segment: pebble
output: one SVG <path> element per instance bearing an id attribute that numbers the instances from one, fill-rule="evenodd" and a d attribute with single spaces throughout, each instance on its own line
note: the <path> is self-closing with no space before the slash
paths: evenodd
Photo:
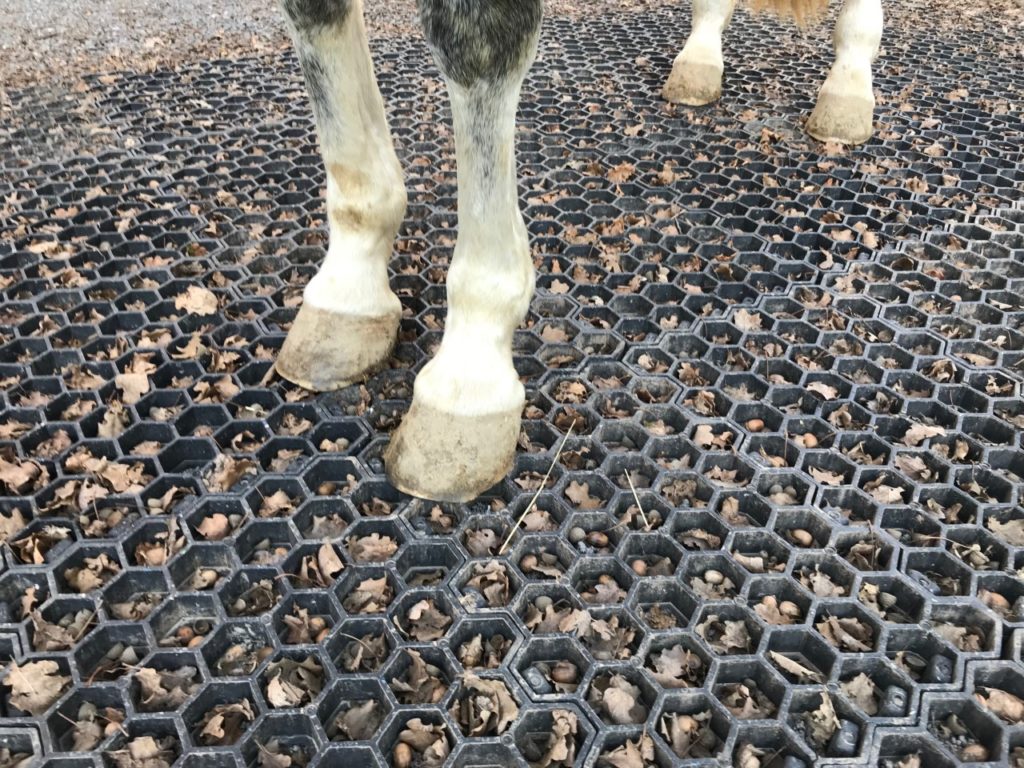
<path id="1" fill-rule="evenodd" d="M 988 749 L 979 743 L 972 743 L 961 749 L 959 754 L 960 758 L 963 762 L 984 762 L 988 760 L 989 754 Z"/>
<path id="2" fill-rule="evenodd" d="M 577 544 L 586 538 L 586 532 L 581 527 L 574 527 L 570 529 L 568 536 L 571 543 Z"/>
<path id="3" fill-rule="evenodd" d="M 714 585 L 720 585 L 724 582 L 725 578 L 724 574 L 716 570 L 708 570 L 703 574 L 703 579 L 706 583 Z"/>
<path id="4" fill-rule="evenodd" d="M 790 537 L 795 544 L 802 547 L 810 547 L 814 542 L 813 536 L 807 531 L 803 529 L 795 529 L 790 532 Z"/>
<path id="5" fill-rule="evenodd" d="M 597 548 L 603 548 L 608 546 L 608 538 L 606 534 L 598 531 L 594 531 L 586 535 L 586 539 L 589 544 Z"/>
<path id="6" fill-rule="evenodd" d="M 907 699 L 907 695 L 906 691 L 898 686 L 888 686 L 884 689 L 878 709 L 878 716 L 883 717 L 902 717 L 906 715 Z"/>
<path id="7" fill-rule="evenodd" d="M 335 492 L 336 488 L 336 484 L 329 482 L 325 482 L 320 484 L 317 488 L 317 495 L 322 496 L 326 496 L 331 495 Z"/>
<path id="8" fill-rule="evenodd" d="M 839 727 L 834 733 L 828 745 L 828 754 L 833 757 L 850 757 L 856 754 L 857 750 L 857 744 L 859 737 L 859 729 L 856 723 L 848 720 L 839 720 Z"/>
<path id="9" fill-rule="evenodd" d="M 393 751 L 393 764 L 394 768 L 411 768 L 413 761 L 413 753 L 411 747 L 403 742 L 396 745 Z"/>
<path id="10" fill-rule="evenodd" d="M 632 569 L 637 575 L 642 577 L 646 575 L 648 570 L 647 564 L 643 559 L 637 559 L 632 562 Z"/>
<path id="11" fill-rule="evenodd" d="M 756 433 L 763 431 L 765 426 L 765 422 L 761 419 L 750 419 L 745 423 L 746 428 L 750 431 Z"/>
<path id="12" fill-rule="evenodd" d="M 551 670 L 550 677 L 554 682 L 562 684 L 572 684 L 577 682 L 579 674 L 576 665 L 565 661 L 558 661 Z"/>
<path id="13" fill-rule="evenodd" d="M 530 667 L 523 672 L 526 681 L 535 692 L 542 695 L 553 693 L 553 688 L 543 673 L 537 667 Z"/>
<path id="14" fill-rule="evenodd" d="M 923 682 L 933 684 L 944 684 L 952 682 L 953 676 L 953 664 L 951 660 L 940 654 L 936 654 L 929 659 L 923 675 Z"/>

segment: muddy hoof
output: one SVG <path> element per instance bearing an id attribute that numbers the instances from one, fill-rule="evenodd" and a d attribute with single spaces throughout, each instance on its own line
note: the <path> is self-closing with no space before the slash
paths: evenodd
<path id="1" fill-rule="evenodd" d="M 503 479 L 512 468 L 520 426 L 523 403 L 511 411 L 500 413 L 461 415 L 426 406 L 415 401 L 393 437 L 385 455 L 385 464 L 390 482 L 401 491 L 416 497 L 437 501 L 462 503 L 471 501 Z"/>
<path id="2" fill-rule="evenodd" d="M 672 103 L 694 106 L 703 106 L 718 100 L 721 96 L 723 71 L 722 67 L 705 63 L 677 61 L 662 91 L 663 98 Z"/>
<path id="3" fill-rule="evenodd" d="M 816 106 L 806 125 L 807 134 L 822 142 L 831 141 L 851 145 L 864 143 L 871 138 L 873 129 L 874 99 L 857 96 L 840 95 L 824 92 L 820 96 Z"/>
<path id="4" fill-rule="evenodd" d="M 364 316 L 333 312 L 303 303 L 275 363 L 276 372 L 289 381 L 312 391 L 323 392 L 336 390 L 362 380 L 385 365 L 395 344 L 401 313 L 397 311 L 380 316 Z"/>

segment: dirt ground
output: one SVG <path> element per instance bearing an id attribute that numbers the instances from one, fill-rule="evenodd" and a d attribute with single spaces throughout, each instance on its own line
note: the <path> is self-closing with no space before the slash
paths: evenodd
<path id="1" fill-rule="evenodd" d="M 0 5 L 0 89 L 74 81 L 82 75 L 123 70 L 144 71 L 202 58 L 231 58 L 270 53 L 290 44 L 281 8 L 274 0 L 71 0 L 8 0 Z M 419 33 L 414 0 L 367 0 L 365 13 L 370 34 L 376 37 Z M 673 0 L 548 0 L 546 13 L 559 15 L 645 9 Z"/>
<path id="2" fill-rule="evenodd" d="M 290 44 L 282 13 L 275 0 L 7 0 L 0 5 L 0 89 L 74 81 L 82 75 L 123 70 L 143 71 L 201 58 L 231 58 L 270 53 Z M 971 4 L 954 0 L 895 0 L 885 4 L 893 22 L 919 20 L 923 10 L 937 30 L 956 28 L 965 17 L 992 14 L 994 23 L 1024 26 L 1024 0 L 980 0 Z M 366 0 L 366 15 L 371 36 L 419 34 L 414 0 Z M 677 0 L 546 0 L 546 13 L 555 16 L 627 12 L 673 3 L 683 5 Z"/>

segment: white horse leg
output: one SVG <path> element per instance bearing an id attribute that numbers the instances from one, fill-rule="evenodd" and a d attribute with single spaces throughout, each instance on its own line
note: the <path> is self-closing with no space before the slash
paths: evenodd
<path id="1" fill-rule="evenodd" d="M 385 459 L 391 483 L 409 494 L 444 501 L 468 501 L 492 486 L 508 472 L 513 460 L 526 394 L 513 366 L 512 341 L 514 330 L 525 316 L 535 286 L 527 232 L 519 209 L 514 151 L 515 119 L 521 84 L 534 58 L 542 13 L 542 0 L 418 0 L 426 36 L 449 87 L 454 123 L 458 178 L 458 238 L 447 280 L 449 306 L 444 337 L 437 354 L 416 378 L 412 406 L 393 438 Z"/>
<path id="2" fill-rule="evenodd" d="M 395 341 L 402 308 L 389 286 L 387 268 L 392 245 L 405 212 L 407 199 L 401 168 L 395 154 L 366 39 L 362 0 L 282 0 L 309 91 L 327 174 L 327 211 L 330 239 L 325 261 L 304 292 L 304 301 L 277 360 L 276 369 L 285 378 L 307 388 L 322 391 L 336 389 L 360 379 L 386 362 Z"/>
<path id="3" fill-rule="evenodd" d="M 696 106 L 705 105 L 717 100 L 721 96 L 724 67 L 722 51 L 722 35 L 732 16 L 736 0 L 694 0 L 692 30 L 681 53 L 675 59 L 672 71 L 663 89 L 663 97 L 670 102 Z"/>
<path id="4" fill-rule="evenodd" d="M 816 106 L 807 123 L 807 131 L 813 137 L 822 141 L 835 141 L 850 144 L 859 144 L 869 139 L 872 133 L 873 112 L 875 103 L 872 87 L 872 64 L 878 55 L 883 29 L 883 15 L 881 0 L 846 0 L 836 24 L 834 35 L 835 61 L 825 82 L 821 88 Z"/>

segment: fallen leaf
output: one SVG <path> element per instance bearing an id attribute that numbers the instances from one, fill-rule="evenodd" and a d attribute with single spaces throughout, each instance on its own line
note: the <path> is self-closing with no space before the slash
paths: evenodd
<path id="1" fill-rule="evenodd" d="M 175 298 L 175 308 L 203 316 L 215 314 L 218 308 L 217 296 L 207 289 L 199 286 L 189 286 L 187 290 Z"/>
<path id="2" fill-rule="evenodd" d="M 28 662 L 21 665 L 12 661 L 7 667 L 7 671 L 2 683 L 11 689 L 10 704 L 14 707 L 35 717 L 42 716 L 60 696 L 71 681 L 70 677 L 61 675 L 59 667 L 55 661 L 45 660 Z"/>

